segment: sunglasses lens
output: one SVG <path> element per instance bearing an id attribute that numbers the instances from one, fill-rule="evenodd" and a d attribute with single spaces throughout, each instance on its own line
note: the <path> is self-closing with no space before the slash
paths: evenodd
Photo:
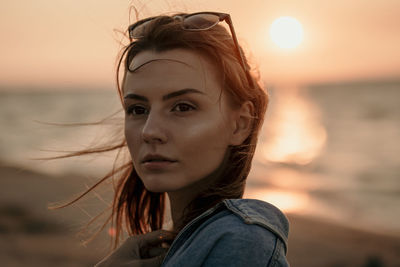
<path id="1" fill-rule="evenodd" d="M 219 17 L 219 16 L 211 14 L 195 14 L 184 18 L 183 23 L 183 28 L 189 30 L 201 29 L 203 30 L 211 28 L 220 22 Z"/>
<path id="2" fill-rule="evenodd" d="M 132 39 L 138 39 L 144 36 L 145 31 L 147 26 L 149 26 L 149 23 L 153 20 L 149 20 L 144 22 L 136 26 L 134 24 L 129 30 L 129 37 Z"/>

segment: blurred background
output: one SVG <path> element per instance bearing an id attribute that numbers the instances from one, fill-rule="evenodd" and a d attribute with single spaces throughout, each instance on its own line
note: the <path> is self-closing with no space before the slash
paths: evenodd
<path id="1" fill-rule="evenodd" d="M 113 154 L 99 157 L 50 161 L 34 161 L 36 157 L 60 155 L 55 152 L 85 148 L 103 141 L 120 125 L 121 111 L 113 122 L 102 126 L 67 127 L 48 124 L 57 123 L 95 122 L 121 110 L 115 84 L 116 59 L 123 40 L 121 33 L 136 18 L 129 7 L 135 3 L 141 17 L 176 11 L 192 12 L 206 10 L 230 13 L 239 39 L 269 92 L 271 101 L 248 183 L 246 197 L 262 199 L 279 207 L 287 214 L 291 223 L 288 257 L 292 266 L 400 266 L 400 5 L 399 0 L 275 1 L 265 0 L 233 1 L 223 0 L 149 1 L 143 4 L 137 1 L 86 0 L 82 1 L 50 0 L 22 1 L 0 0 L 0 13 L 0 261 L 1 266 L 92 266 L 107 253 L 108 237 L 113 231 L 107 228 L 90 244 L 80 244 L 88 235 L 76 235 L 80 229 L 106 207 L 111 199 L 111 184 L 107 183 L 75 205 L 61 210 L 48 211 L 47 204 L 72 199 L 91 185 L 112 166 Z"/>

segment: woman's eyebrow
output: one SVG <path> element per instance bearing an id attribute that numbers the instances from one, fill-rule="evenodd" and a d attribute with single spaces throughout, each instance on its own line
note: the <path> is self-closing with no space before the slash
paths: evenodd
<path id="1" fill-rule="evenodd" d="M 126 94 L 128 95 L 124 96 L 124 100 L 129 99 L 133 99 L 143 101 L 148 102 L 148 99 L 146 97 L 139 95 L 131 93 L 132 94 Z"/>
<path id="2" fill-rule="evenodd" d="M 165 101 L 166 100 L 176 97 L 189 93 L 196 93 L 203 94 L 205 93 L 201 91 L 196 89 L 190 88 L 187 88 L 173 92 L 170 93 L 162 97 L 164 98 L 161 98 Z"/>
<path id="3" fill-rule="evenodd" d="M 205 93 L 199 90 L 191 88 L 186 88 L 184 89 L 183 89 L 169 93 L 163 96 L 162 99 L 163 101 L 180 96 L 185 94 L 192 93 L 205 94 Z M 147 97 L 136 94 L 131 93 L 124 96 L 124 99 L 134 99 L 142 101 L 149 102 L 148 98 L 145 98 Z"/>

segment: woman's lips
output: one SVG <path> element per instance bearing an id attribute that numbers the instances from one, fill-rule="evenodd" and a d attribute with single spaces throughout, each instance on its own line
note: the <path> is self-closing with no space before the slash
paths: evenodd
<path id="1" fill-rule="evenodd" d="M 159 171 L 166 170 L 172 167 L 177 164 L 177 161 L 163 160 L 155 160 L 151 161 L 146 161 L 141 164 L 145 167 L 144 168 L 150 171 Z"/>

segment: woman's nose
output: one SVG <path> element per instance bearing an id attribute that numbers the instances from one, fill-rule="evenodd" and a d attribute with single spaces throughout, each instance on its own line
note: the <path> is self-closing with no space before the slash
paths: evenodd
<path id="1" fill-rule="evenodd" d="M 150 113 L 147 117 L 147 119 L 144 126 L 142 130 L 142 138 L 146 143 L 153 144 L 161 144 L 166 143 L 168 139 L 165 130 L 166 127 L 165 122 L 160 115 L 158 115 L 155 113 L 150 112 Z"/>

